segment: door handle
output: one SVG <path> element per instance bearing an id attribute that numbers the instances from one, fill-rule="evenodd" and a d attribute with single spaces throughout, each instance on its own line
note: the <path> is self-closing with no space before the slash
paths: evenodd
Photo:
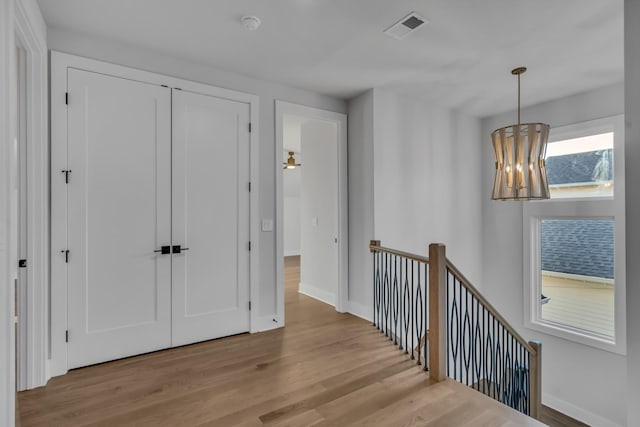
<path id="1" fill-rule="evenodd" d="M 182 251 L 186 251 L 190 249 L 188 248 L 182 248 L 181 245 L 173 245 L 172 251 L 174 254 L 178 254 L 182 252 Z"/>
<path id="2" fill-rule="evenodd" d="M 154 252 L 164 254 L 170 254 L 171 252 L 171 247 L 168 245 L 164 246 L 161 246 L 161 249 L 155 250 L 154 251 Z"/>

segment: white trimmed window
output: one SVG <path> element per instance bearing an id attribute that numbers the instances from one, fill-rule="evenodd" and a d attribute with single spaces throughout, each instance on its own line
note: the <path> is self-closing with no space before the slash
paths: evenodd
<path id="1" fill-rule="evenodd" d="M 551 129 L 545 162 L 551 195 L 551 200 L 523 202 L 524 275 L 525 293 L 525 325 L 529 328 L 577 342 L 622 354 L 626 352 L 625 301 L 624 162 L 624 120 L 622 115 Z"/>

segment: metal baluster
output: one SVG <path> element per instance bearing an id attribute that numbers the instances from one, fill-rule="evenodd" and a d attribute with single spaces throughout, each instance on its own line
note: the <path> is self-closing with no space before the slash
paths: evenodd
<path id="1" fill-rule="evenodd" d="M 416 346 L 419 347 L 420 341 L 422 337 L 422 286 L 420 263 L 419 262 L 417 266 L 418 280 L 415 304 L 415 313 L 416 335 Z M 419 350 L 417 353 L 418 355 L 417 364 L 420 365 L 421 363 L 421 354 Z M 416 347 L 412 346 L 412 351 L 413 353 Z M 418 308 L 420 308 L 420 314 L 418 314 Z M 418 327 L 418 319 L 420 323 Z"/>
<path id="2" fill-rule="evenodd" d="M 446 332 L 445 336 L 446 346 L 446 368 L 447 376 L 450 376 L 450 358 L 449 354 L 450 348 L 450 337 L 451 333 L 450 320 L 450 311 L 449 313 L 450 299 L 449 291 L 450 283 L 450 274 L 447 268 L 446 275 L 446 303 L 445 307 L 446 315 Z"/>
<path id="3" fill-rule="evenodd" d="M 464 344 L 463 339 L 464 327 L 463 323 L 462 300 L 462 285 L 460 281 L 454 276 L 459 295 L 458 296 L 459 305 L 458 316 L 458 325 L 459 333 L 458 331 L 459 349 L 458 353 L 459 355 L 459 377 L 457 378 L 459 382 L 462 382 L 463 372 L 463 364 L 464 350 L 463 346 Z"/>
<path id="4" fill-rule="evenodd" d="M 451 291 L 453 297 L 451 309 L 451 333 L 452 367 L 453 378 L 458 380 L 458 367 L 459 345 L 459 333 L 460 335 L 458 308 L 458 300 L 456 295 L 457 281 L 454 275 L 451 275 L 451 279 L 452 287 Z"/>
<path id="5" fill-rule="evenodd" d="M 414 335 L 415 335 L 414 331 L 416 327 L 414 311 L 415 311 L 414 302 L 414 271 L 415 267 L 414 266 L 415 262 L 413 259 L 411 262 L 411 320 L 412 324 L 411 339 L 411 360 L 415 359 L 414 350 L 413 352 L 414 346 Z"/>
<path id="6" fill-rule="evenodd" d="M 492 334 L 493 346 L 492 369 L 494 378 L 493 379 L 493 385 L 494 399 L 499 399 L 500 386 L 499 381 L 500 370 L 498 361 L 501 356 L 501 351 L 500 336 L 496 332 L 496 323 L 493 315 L 489 312 L 489 317 L 491 321 L 492 329 Z"/>
<path id="7" fill-rule="evenodd" d="M 383 332 L 387 335 L 388 331 L 388 292 L 387 290 L 389 282 L 389 259 L 388 261 L 389 256 L 385 252 L 385 270 L 383 288 L 384 295 L 383 299 L 384 305 L 384 328 Z"/>
<path id="8" fill-rule="evenodd" d="M 527 414 L 530 415 L 531 413 L 531 369 L 530 371 L 531 363 L 531 355 L 528 351 L 527 354 L 527 391 L 528 389 L 527 396 Z"/>
<path id="9" fill-rule="evenodd" d="M 404 347 L 402 338 L 402 334 L 404 327 L 403 323 L 404 321 L 403 312 L 404 304 L 403 280 L 403 261 L 401 258 L 399 262 L 400 266 L 400 275 L 398 295 L 399 313 L 400 334 L 398 339 L 399 343 L 399 349 L 403 351 Z"/>
<path id="10" fill-rule="evenodd" d="M 409 332 L 410 324 L 410 296 L 409 292 L 408 269 L 408 259 L 405 258 L 405 276 L 403 298 L 404 320 L 405 324 L 404 327 L 404 332 L 405 336 L 404 341 L 405 349 L 405 353 L 408 354 L 409 350 L 408 336 Z"/>
<path id="11" fill-rule="evenodd" d="M 393 294 L 393 298 L 394 304 L 393 302 L 394 324 L 394 344 L 397 345 L 398 343 L 397 337 L 398 335 L 398 304 L 399 300 L 398 295 L 398 258 L 396 255 L 394 258 L 394 271 Z"/>
<path id="12" fill-rule="evenodd" d="M 427 332 L 428 326 L 428 297 L 429 293 L 428 270 L 428 264 L 424 263 L 424 269 L 425 285 L 423 309 L 424 319 L 424 343 L 423 347 L 424 353 L 424 365 L 423 370 L 428 372 L 428 362 L 427 358 L 428 350 L 427 346 L 428 344 L 428 336 Z"/>
<path id="13" fill-rule="evenodd" d="M 486 364 L 487 357 L 486 356 L 487 341 L 486 336 L 487 331 L 486 324 L 486 310 L 483 305 L 482 310 L 482 318 L 483 326 L 482 331 L 483 337 L 482 344 L 483 354 L 483 358 L 482 363 L 484 367 L 483 378 L 484 378 L 483 385 L 483 393 L 487 394 L 488 393 L 486 389 L 488 385 L 489 378 L 488 377 L 488 370 Z"/>
<path id="14" fill-rule="evenodd" d="M 377 327 L 377 317 L 376 319 L 377 313 L 376 307 L 377 287 L 377 279 L 376 281 L 377 273 L 376 267 L 377 263 L 377 252 L 373 252 L 373 276 L 372 274 L 373 282 L 373 312 L 372 325 Z"/>

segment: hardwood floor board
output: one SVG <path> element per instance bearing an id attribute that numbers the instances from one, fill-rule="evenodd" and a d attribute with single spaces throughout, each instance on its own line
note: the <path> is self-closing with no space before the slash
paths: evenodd
<path id="1" fill-rule="evenodd" d="M 271 427 L 306 427 L 319 426 L 325 419 L 314 409 L 302 413 L 290 418 L 291 419 L 283 420 L 270 424 Z"/>
<path id="2" fill-rule="evenodd" d="M 406 425 L 410 425 L 414 420 L 420 418 L 420 413 L 427 413 L 436 417 L 453 407 L 457 405 L 462 404 L 451 390 L 443 387 L 431 387 L 432 393 L 423 397 L 419 395 L 411 396 L 405 399 L 393 403 L 382 409 L 374 408 L 367 416 L 346 425 L 349 427 L 394 427 Z"/>
<path id="3" fill-rule="evenodd" d="M 261 414 L 267 413 L 277 407 L 290 405 L 322 393 L 326 392 L 326 388 L 318 384 L 308 386 L 286 393 L 278 393 L 280 388 L 276 387 L 273 389 L 274 393 L 270 393 L 260 400 L 256 402 L 245 402 L 245 406 L 231 413 L 221 416 L 210 414 L 208 421 L 197 425 L 198 427 L 233 426 L 239 425 L 243 423 L 246 418 L 254 419 L 261 425 L 265 425 L 259 418 Z"/>
<path id="4" fill-rule="evenodd" d="M 317 407 L 358 390 L 374 382 L 377 382 L 388 377 L 412 368 L 406 361 L 391 357 L 386 359 L 384 363 L 374 363 L 374 366 L 368 365 L 368 369 L 358 370 L 357 365 L 346 360 L 337 360 L 339 366 L 342 366 L 342 372 L 338 372 L 332 377 L 328 375 L 322 384 L 331 384 L 327 392 L 321 394 L 305 400 L 299 401 L 287 406 L 280 407 L 266 414 L 261 415 L 260 419 L 266 424 L 282 417 L 290 416 L 304 411 L 308 409 Z M 348 372 L 343 371 L 350 366 L 356 367 L 354 371 Z"/>
<path id="5" fill-rule="evenodd" d="M 412 369 L 408 369 L 381 381 L 362 388 L 318 407 L 318 412 L 328 421 L 318 426 L 327 426 L 339 424 L 345 425 L 369 415 L 373 409 L 383 410 L 394 403 L 404 399 L 413 394 L 422 392 L 428 380 L 423 374 Z"/>
<path id="6" fill-rule="evenodd" d="M 286 416 L 291 416 L 309 409 L 315 408 L 325 403 L 332 401 L 339 397 L 349 394 L 385 377 L 402 371 L 408 369 L 405 363 L 400 362 L 388 365 L 383 369 L 359 377 L 347 382 L 340 384 L 336 384 L 330 389 L 325 392 L 307 399 L 299 401 L 294 404 L 278 408 L 270 412 L 260 416 L 261 421 L 268 423 L 276 419 Z"/>

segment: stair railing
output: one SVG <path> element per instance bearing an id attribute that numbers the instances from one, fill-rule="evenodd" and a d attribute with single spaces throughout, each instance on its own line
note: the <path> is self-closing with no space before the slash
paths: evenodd
<path id="1" fill-rule="evenodd" d="M 371 240 L 369 248 L 373 255 L 374 307 L 373 324 L 393 342 L 426 370 L 433 381 L 441 381 L 449 377 L 475 389 L 525 414 L 538 418 L 541 402 L 541 344 L 536 341 L 527 342 L 485 298 L 446 256 L 445 246 L 441 244 L 429 244 L 429 258 L 383 247 L 379 241 Z"/>

